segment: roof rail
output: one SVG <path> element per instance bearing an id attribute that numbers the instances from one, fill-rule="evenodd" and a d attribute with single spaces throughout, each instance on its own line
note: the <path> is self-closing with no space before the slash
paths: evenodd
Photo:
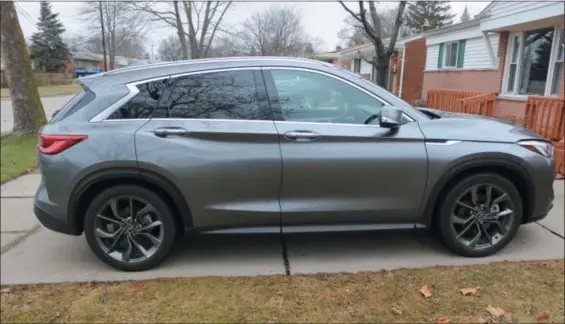
<path id="1" fill-rule="evenodd" d="M 166 62 L 160 63 L 141 65 L 130 67 L 123 68 L 110 71 L 104 73 L 101 75 L 112 75 L 124 73 L 132 71 L 153 69 L 154 68 L 173 66 L 179 66 L 210 62 L 216 62 L 223 61 L 227 62 L 250 61 L 254 60 L 261 61 L 306 61 L 318 63 L 323 64 L 324 62 L 319 61 L 305 58 L 289 57 L 278 57 L 256 56 L 250 56 L 246 57 L 230 57 L 216 58 L 196 59 L 177 61 Z"/>

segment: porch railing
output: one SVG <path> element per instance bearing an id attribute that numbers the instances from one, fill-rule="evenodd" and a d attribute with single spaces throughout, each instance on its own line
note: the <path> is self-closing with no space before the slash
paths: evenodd
<path id="1" fill-rule="evenodd" d="M 493 114 L 496 98 L 496 93 L 488 93 L 486 94 L 481 94 L 466 98 L 458 100 L 456 108 L 459 112 L 463 113 L 480 115 L 489 116 L 493 116 Z"/>
<path id="2" fill-rule="evenodd" d="M 430 89 L 427 93 L 427 98 L 426 107 L 445 111 L 454 112 L 459 112 L 459 106 L 458 101 L 467 98 L 482 95 L 482 93 L 463 91 L 452 90 L 438 89 Z"/>
<path id="3" fill-rule="evenodd" d="M 524 118 L 522 124 L 525 127 L 547 139 L 553 141 L 558 141 L 563 138 L 564 128 L 564 98 L 552 98 L 529 96 L 526 102 L 526 109 Z"/>

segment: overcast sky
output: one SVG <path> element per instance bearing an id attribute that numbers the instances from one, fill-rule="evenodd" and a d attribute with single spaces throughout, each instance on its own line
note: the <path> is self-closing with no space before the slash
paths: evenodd
<path id="1" fill-rule="evenodd" d="M 281 5 L 293 5 L 302 13 L 304 30 L 312 37 L 318 37 L 322 39 L 323 43 L 319 50 L 327 51 L 334 50 L 339 41 L 337 34 L 348 14 L 338 2 L 312 2 L 303 1 L 299 2 L 277 2 Z M 78 14 L 80 6 L 84 3 L 78 2 L 52 2 L 52 9 L 59 14 L 60 18 L 68 32 L 79 35 L 86 29 Z M 235 2 L 232 8 L 226 13 L 225 20 L 227 24 L 234 25 L 243 21 L 253 13 L 263 10 L 274 3 L 253 1 L 255 2 Z M 19 20 L 25 37 L 27 40 L 36 29 L 35 25 L 39 15 L 39 2 L 16 2 Z M 155 26 L 147 30 L 146 49 L 150 54 L 153 43 L 155 54 L 161 40 L 175 33 L 171 27 L 159 27 Z M 451 4 L 453 13 L 459 15 L 467 5 L 472 16 L 480 12 L 489 2 L 480 2 L 470 1 L 456 2 L 452 1 Z M 398 2 L 379 2 L 376 7 L 395 7 Z M 358 8 L 357 2 L 352 2 L 347 5 L 352 8 Z"/>

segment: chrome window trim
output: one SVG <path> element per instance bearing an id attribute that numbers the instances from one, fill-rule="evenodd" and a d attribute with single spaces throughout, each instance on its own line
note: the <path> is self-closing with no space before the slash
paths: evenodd
<path id="1" fill-rule="evenodd" d="M 463 142 L 459 140 L 448 140 L 444 142 L 425 142 L 427 146 L 428 145 L 446 146 L 449 146 Z"/>
<path id="2" fill-rule="evenodd" d="M 251 70 L 295 70 L 314 73 L 324 75 L 345 83 L 365 93 L 385 105 L 390 105 L 390 104 L 369 91 L 355 84 L 350 81 L 326 72 L 320 71 L 313 69 L 293 67 L 277 67 L 272 66 L 268 67 L 240 67 L 203 70 L 181 73 L 140 80 L 126 84 L 130 92 L 89 120 L 91 123 L 106 122 L 113 122 L 130 120 L 132 119 L 120 119 L 108 120 L 107 118 L 115 111 L 120 108 L 132 98 L 140 92 L 136 85 L 166 79 L 172 79 L 180 77 L 208 73 L 213 73 L 230 71 Z M 197 119 L 165 118 L 154 118 L 151 120 L 184 120 L 207 121 L 220 121 L 224 122 L 228 121 L 251 122 L 266 122 L 271 123 L 276 120 L 251 120 L 229 119 Z M 296 123 L 307 125 L 331 125 L 342 126 L 381 127 L 378 125 L 352 124 L 338 123 L 310 122 L 288 121 L 277 121 L 275 122 Z M 403 111 L 403 116 L 411 122 L 416 121 Z M 141 119 L 145 121 L 150 119 Z"/>

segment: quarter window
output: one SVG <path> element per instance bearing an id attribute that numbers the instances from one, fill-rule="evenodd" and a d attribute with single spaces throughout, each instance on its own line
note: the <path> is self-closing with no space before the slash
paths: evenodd
<path id="1" fill-rule="evenodd" d="M 312 72 L 293 70 L 280 70 L 272 69 L 271 73 L 277 92 L 280 106 L 284 120 L 290 121 L 307 122 L 334 123 L 362 124 L 370 117 L 374 115 L 379 116 L 383 103 L 362 91 L 344 82 L 328 76 Z"/>
<path id="2" fill-rule="evenodd" d="M 142 119 L 151 118 L 153 111 L 156 109 L 167 84 L 167 79 L 155 81 L 137 85 L 139 93 L 137 94 L 125 104 L 113 113 L 108 119 Z"/>
<path id="3" fill-rule="evenodd" d="M 205 119 L 226 119 L 249 120 L 272 120 L 260 108 L 253 71 L 243 70 L 241 71 L 234 71 L 216 72 L 179 77 L 176 82 L 168 102 L 170 103 L 169 110 L 169 118 Z"/>

